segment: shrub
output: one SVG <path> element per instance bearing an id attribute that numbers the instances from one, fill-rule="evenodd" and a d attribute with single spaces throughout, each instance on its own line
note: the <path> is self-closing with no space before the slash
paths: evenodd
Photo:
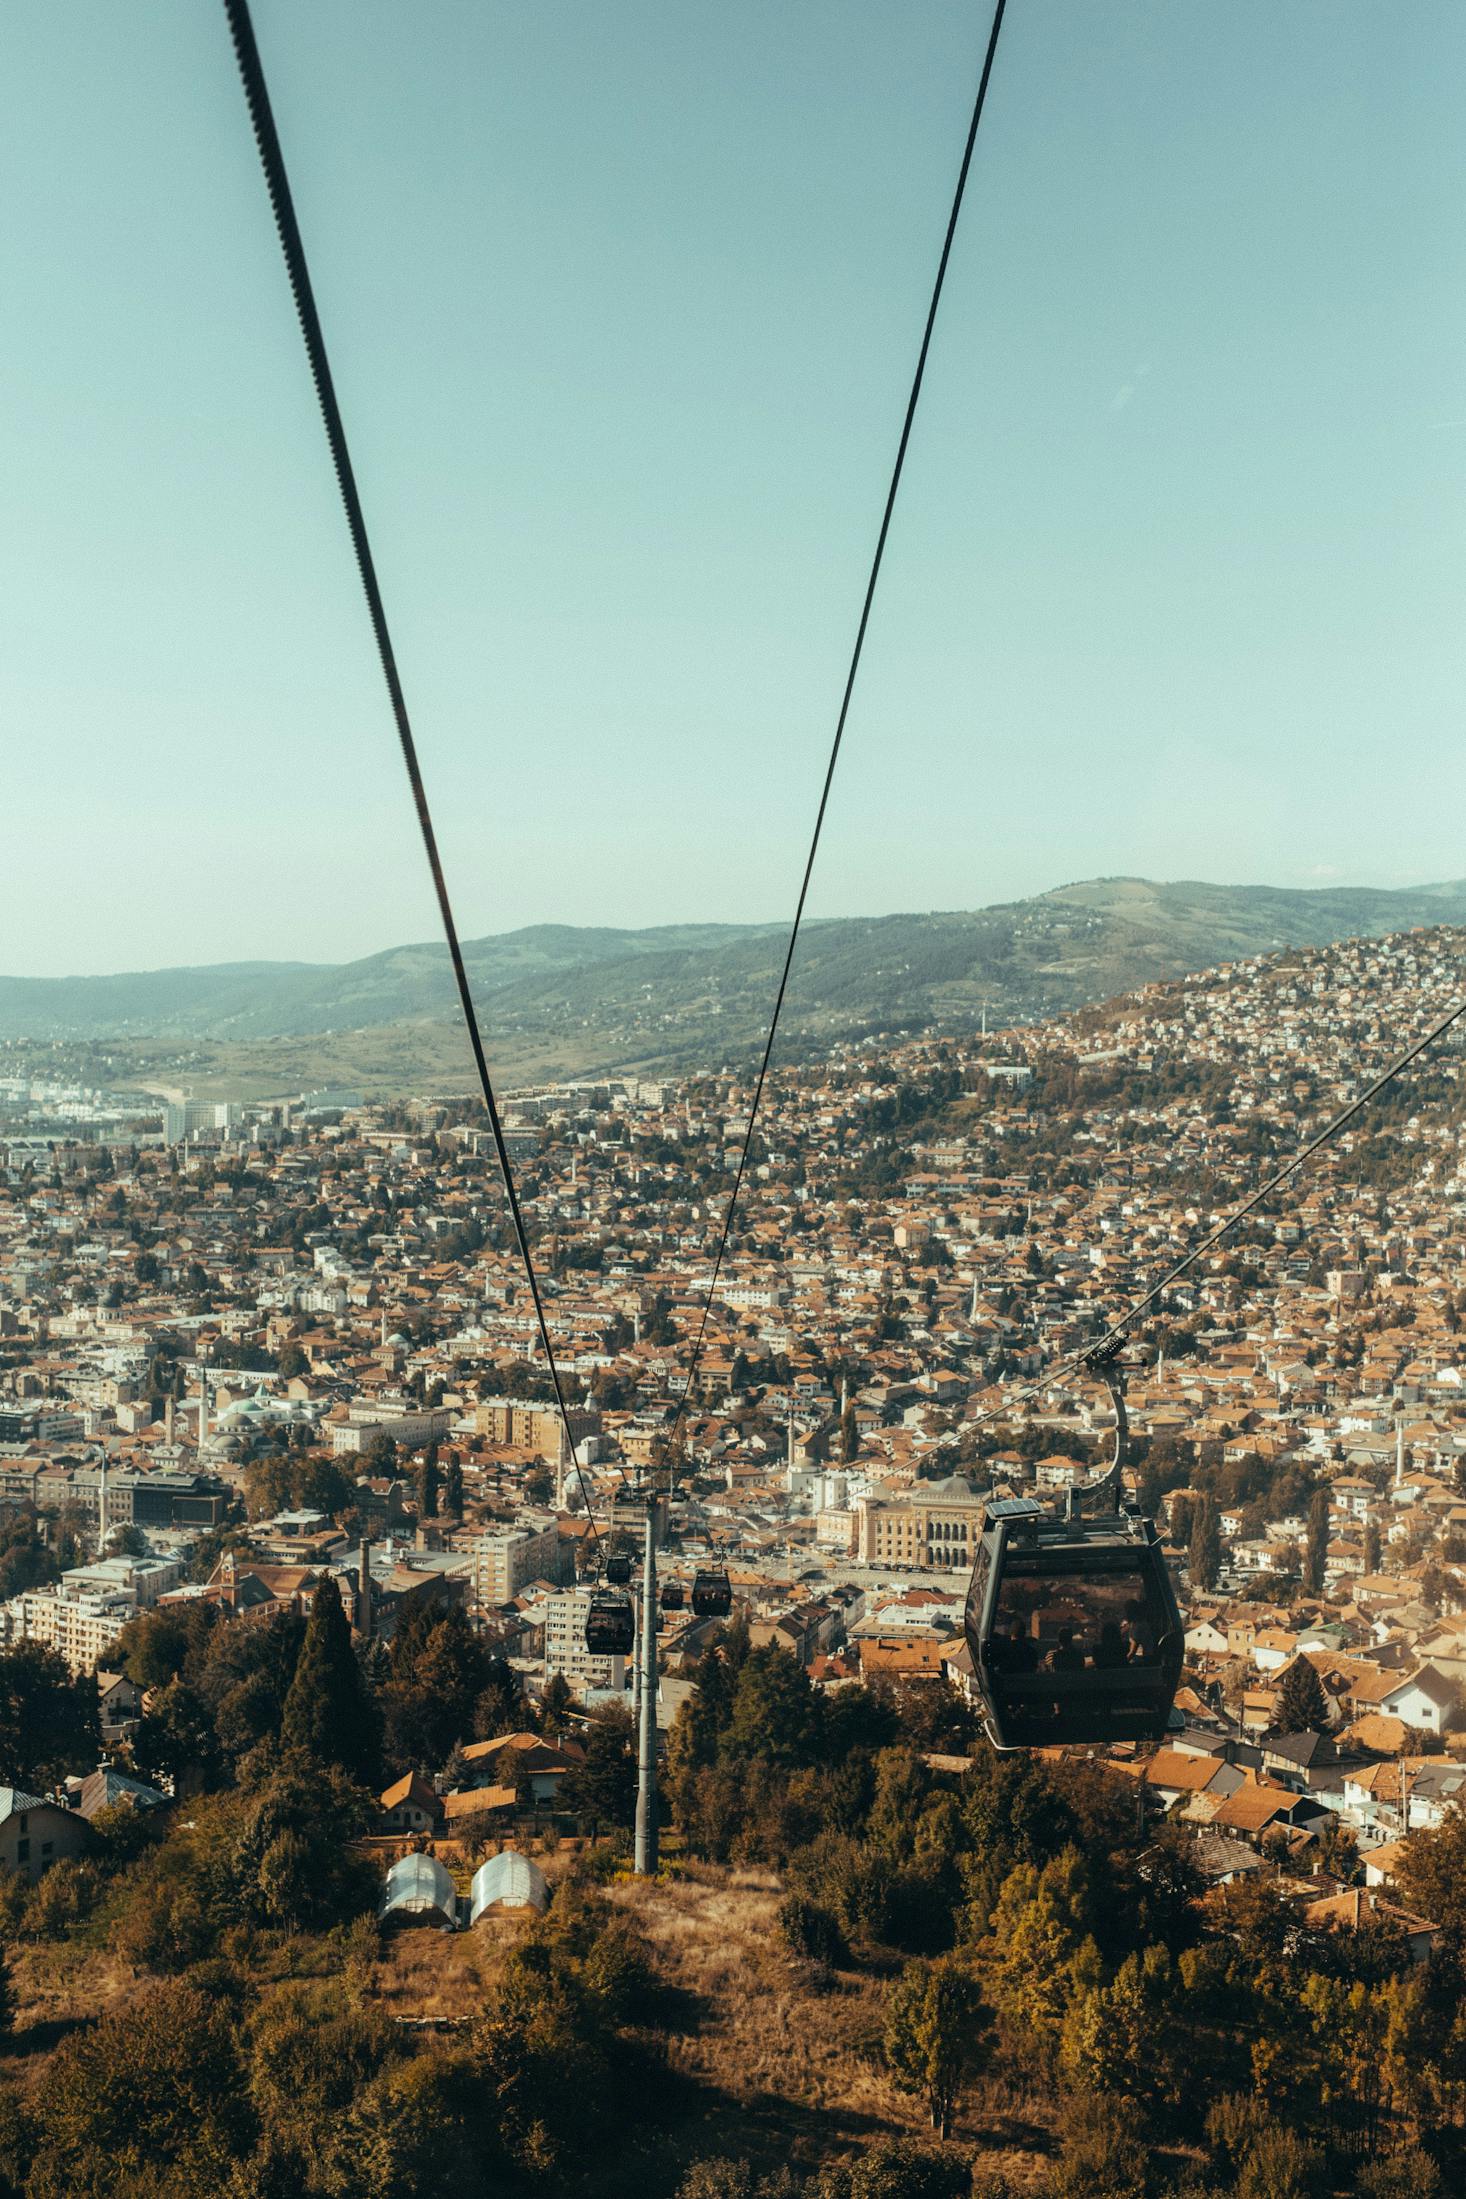
<path id="1" fill-rule="evenodd" d="M 950 2153 L 938 2153 L 908 2140 L 886 2140 L 877 2145 L 854 2162 L 840 2163 L 824 2170 L 813 2187 L 812 2199 L 964 2199 L 970 2188 L 970 2166 Z"/>
<path id="2" fill-rule="evenodd" d="M 33 1888 L 25 1913 L 25 1928 L 29 1935 L 39 1939 L 59 1940 L 65 1937 L 89 1915 L 97 1900 L 100 1888 L 99 1875 L 92 1864 L 63 1858 L 53 1865 Z"/>
<path id="3" fill-rule="evenodd" d="M 826 1907 L 803 1895 L 793 1892 L 779 1905 L 778 1924 L 782 1935 L 793 1954 L 814 1963 L 837 1967 L 848 1960 L 848 1948 L 837 1918 Z"/>
<path id="4" fill-rule="evenodd" d="M 1409 2146 L 1365 2164 L 1359 2172 L 1356 2185 L 1358 2199 L 1441 2199 L 1444 2188 L 1440 2170 L 1434 2161 L 1418 2147 Z"/>

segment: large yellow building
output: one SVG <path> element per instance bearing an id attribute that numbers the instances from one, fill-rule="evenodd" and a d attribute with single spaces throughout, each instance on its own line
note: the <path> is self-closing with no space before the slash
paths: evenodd
<path id="1" fill-rule="evenodd" d="M 984 1501 L 960 1475 L 937 1483 L 916 1483 L 907 1497 L 898 1501 L 863 1498 L 856 1505 L 856 1555 L 861 1561 L 901 1569 L 958 1569 L 972 1564 Z"/>
<path id="2" fill-rule="evenodd" d="M 564 1427 L 557 1405 L 539 1401 L 496 1398 L 482 1401 L 475 1409 L 474 1419 L 477 1432 L 492 1442 L 534 1450 L 552 1464 L 569 1465 Z M 592 1411 L 571 1409 L 568 1416 L 571 1432 L 576 1443 L 600 1430 L 599 1415 Z"/>

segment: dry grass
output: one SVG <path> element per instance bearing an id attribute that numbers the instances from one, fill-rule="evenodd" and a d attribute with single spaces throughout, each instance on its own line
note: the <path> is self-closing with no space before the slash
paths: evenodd
<path id="1" fill-rule="evenodd" d="M 668 1992 L 663 2077 L 649 2067 L 647 2091 L 614 2159 L 604 2164 L 605 2199 L 674 2191 L 689 2161 L 719 2154 L 770 2168 L 787 2161 L 806 2168 L 895 2134 L 926 2135 L 920 2103 L 895 2089 L 878 2056 L 887 1975 L 872 1964 L 842 1972 L 826 1985 L 787 1954 L 775 1922 L 783 1888 L 770 1871 L 692 1865 L 653 1885 L 622 1879 L 608 1887 L 609 1898 L 636 1920 Z M 482 2010 L 507 1954 L 533 1925 L 527 1912 L 488 1917 L 471 1930 L 450 1934 L 428 1927 L 399 1926 L 362 1951 L 360 1975 L 369 2001 L 395 2020 L 430 2023 L 470 2020 Z M 137 1973 L 94 1942 L 16 1948 L 17 2033 L 7 2056 L 11 2078 L 27 2088 L 40 2077 L 61 2038 L 137 1993 Z M 1052 2106 L 995 2083 L 977 2092 L 958 2121 L 954 2144 L 988 2169 L 1004 2171 L 1018 2189 L 1038 2182 L 1052 2142 Z M 284 1943 L 260 1974 L 296 1974 L 290 1943 Z M 572 1859 L 566 1852 L 539 1858 L 552 1877 L 561 1877 Z"/>
<path id="2" fill-rule="evenodd" d="M 612 1896 L 633 1913 L 682 2012 L 666 2042 L 670 2071 L 699 2088 L 691 2097 L 704 2129 L 692 2152 L 727 2154 L 771 2165 L 787 2159 L 804 2165 L 899 2134 L 927 2136 L 921 2104 L 896 2088 L 878 2058 L 887 1978 L 868 1969 L 841 1972 L 827 1990 L 786 1953 L 775 1922 L 783 1888 L 768 1871 L 694 1868 L 672 1883 L 617 1885 Z M 995 2088 L 972 2099 L 954 2138 L 988 2168 L 1006 2171 L 1019 2186 L 1039 2179 L 1048 2142 L 1043 2110 Z"/>
<path id="3" fill-rule="evenodd" d="M 481 1928 L 449 1934 L 431 1927 L 398 1925 L 383 1936 L 380 1955 L 372 1970 L 367 1997 L 391 2018 L 404 2020 L 461 2019 L 476 2016 L 482 2009 L 499 1959 L 497 1934 Z"/>

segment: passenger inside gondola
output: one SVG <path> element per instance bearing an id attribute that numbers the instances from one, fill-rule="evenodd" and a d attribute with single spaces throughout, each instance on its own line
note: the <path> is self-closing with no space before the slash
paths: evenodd
<path id="1" fill-rule="evenodd" d="M 1075 1574 L 1046 1581 L 1023 1575 L 1021 1557 L 1002 1582 L 990 1656 L 993 1670 L 1006 1673 L 1107 1671 L 1138 1663 L 1154 1663 L 1158 1654 L 1158 1628 L 1139 1574 L 1128 1570 Z"/>
<path id="2" fill-rule="evenodd" d="M 995 1636 L 990 1655 L 994 1670 L 1017 1673 L 1031 1673 L 1037 1670 L 1038 1656 L 1036 1647 L 1023 1621 L 1016 1616 L 1007 1621 L 1005 1628 Z"/>
<path id="3" fill-rule="evenodd" d="M 1112 1619 L 1107 1619 L 1102 1624 L 1092 1655 L 1092 1662 L 1097 1669 L 1113 1669 L 1122 1666 L 1127 1660 L 1129 1653 L 1120 1625 Z"/>

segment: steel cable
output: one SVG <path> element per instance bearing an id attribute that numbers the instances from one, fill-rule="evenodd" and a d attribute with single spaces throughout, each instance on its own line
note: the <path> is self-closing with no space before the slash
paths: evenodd
<path id="1" fill-rule="evenodd" d="M 997 0 L 994 12 L 893 465 L 861 607 L 815 819 L 766 1038 L 755 1081 L 748 1120 L 719 1237 L 707 1292 L 688 1365 L 686 1385 L 666 1441 L 669 1472 L 675 1459 L 676 1443 L 692 1394 L 735 1215 L 748 1164 L 828 806 L 921 391 L 947 271 L 988 92 L 1007 0 Z"/>
<path id="2" fill-rule="evenodd" d="M 600 1543 L 589 1491 L 577 1453 L 566 1399 L 469 982 L 416 747 L 303 244 L 247 0 L 224 0 L 224 7 L 295 306 L 394 717 L 461 1006 L 523 1266 L 570 1457 L 578 1477 L 594 1542 Z"/>

